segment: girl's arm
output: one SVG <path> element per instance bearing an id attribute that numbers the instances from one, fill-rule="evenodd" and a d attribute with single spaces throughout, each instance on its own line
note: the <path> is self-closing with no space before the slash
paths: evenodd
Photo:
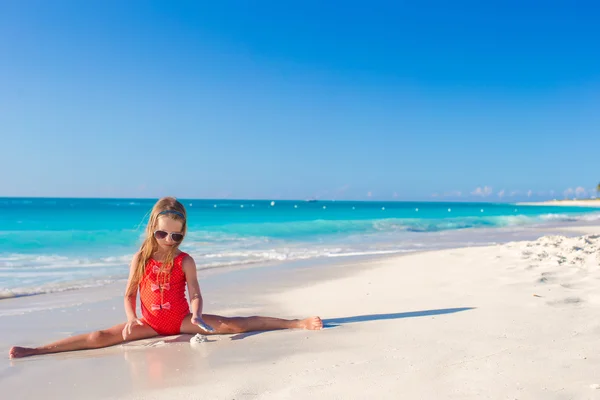
<path id="1" fill-rule="evenodd" d="M 182 268 L 186 277 L 186 280 L 188 288 L 188 292 L 190 300 L 192 319 L 197 317 L 202 318 L 203 301 L 197 277 L 196 265 L 194 260 L 190 255 L 184 258 L 182 264 Z"/>
<path id="2" fill-rule="evenodd" d="M 133 325 L 143 325 L 143 322 L 137 318 L 136 311 L 137 289 L 137 284 L 134 288 L 131 293 L 128 293 L 129 288 L 136 270 L 138 261 L 139 253 L 136 253 L 131 261 L 129 277 L 128 280 L 124 297 L 124 306 L 125 312 L 127 316 L 127 322 L 124 327 L 122 331 L 122 336 L 124 340 L 128 340 L 130 334 L 131 334 Z"/>
<path id="3" fill-rule="evenodd" d="M 139 255 L 139 253 L 136 253 L 133 258 L 130 265 L 130 271 L 125 293 L 124 300 L 124 307 L 127 318 L 128 321 L 132 321 L 137 319 L 136 310 L 137 290 L 137 285 L 131 293 L 127 293 L 129 288 L 137 267 Z"/>
<path id="4" fill-rule="evenodd" d="M 214 332 L 214 329 L 202 320 L 203 301 L 198 281 L 197 279 L 196 266 L 195 262 L 191 256 L 188 256 L 183 259 L 182 268 L 185 274 L 188 287 L 188 291 L 190 298 L 192 316 L 191 317 L 191 323 L 198 326 L 206 332 L 210 333 Z"/>

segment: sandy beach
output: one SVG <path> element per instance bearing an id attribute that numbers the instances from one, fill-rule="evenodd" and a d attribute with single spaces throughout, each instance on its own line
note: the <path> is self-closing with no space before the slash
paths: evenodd
<path id="1" fill-rule="evenodd" d="M 461 8 L 453 2 L 370 1 L 362 7 L 343 2 L 144 2 L 67 0 L 63 1 L 0 1 L 0 55 L 0 137 L 4 167 L 0 177 L 0 400 L 581 400 L 600 400 L 600 181 L 598 176 L 600 59 L 598 52 L 600 2 L 477 2 Z"/>
<path id="2" fill-rule="evenodd" d="M 60 398 L 189 399 L 293 399 L 314 398 L 351 399 L 600 399 L 600 322 L 597 317 L 600 307 L 600 227 L 570 228 L 566 236 L 540 234 L 539 240 L 511 242 L 492 246 L 450 249 L 362 261 L 342 262 L 321 267 L 265 268 L 250 272 L 238 271 L 236 281 L 218 277 L 201 280 L 207 301 L 205 311 L 211 313 L 297 317 L 316 314 L 322 317 L 327 327 L 321 331 L 283 331 L 212 337 L 207 342 L 192 347 L 187 335 L 141 341 L 106 349 L 42 356 L 4 362 L 0 372 L 2 393 L 18 399 Z M 71 305 L 42 312 L 31 311 L 3 318 L 1 345 L 5 355 L 10 344 L 34 345 L 71 334 L 110 326 L 123 318 L 120 284 L 98 290 L 66 293 L 56 303 Z M 35 309 L 35 303 L 45 301 L 44 295 L 1 301 L 0 313 L 18 305 Z"/>
<path id="3" fill-rule="evenodd" d="M 517 203 L 522 205 L 543 206 L 554 206 L 577 207 L 600 207 L 600 199 L 589 199 L 587 200 L 555 200 L 539 202 L 527 202 Z"/>

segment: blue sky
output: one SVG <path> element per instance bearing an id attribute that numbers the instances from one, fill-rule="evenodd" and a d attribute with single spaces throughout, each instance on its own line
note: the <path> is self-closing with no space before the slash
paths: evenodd
<path id="1" fill-rule="evenodd" d="M 506 201 L 588 195 L 600 180 L 600 30 L 600 5 L 591 2 L 459 2 L 339 2 L 305 1 L 301 2 L 59 1 L 0 2 L 0 130 L 4 168 L 0 170 L 0 196 L 188 197 L 289 198 Z"/>

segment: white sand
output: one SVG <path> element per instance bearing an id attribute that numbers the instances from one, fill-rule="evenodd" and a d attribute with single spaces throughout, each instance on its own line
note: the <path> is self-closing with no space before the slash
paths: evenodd
<path id="1" fill-rule="evenodd" d="M 555 200 L 540 202 L 529 202 L 517 203 L 524 205 L 551 206 L 562 206 L 585 207 L 600 207 L 600 199 L 590 199 L 588 200 Z"/>
<path id="2" fill-rule="evenodd" d="M 285 331 L 209 338 L 209 342 L 190 346 L 190 336 L 156 339 L 103 350 L 31 358 L 13 362 L 11 367 L 0 370 L 0 384 L 5 392 L 21 398 L 48 397 L 76 398 L 203 399 L 540 399 L 600 399 L 600 234 L 575 237 L 547 236 L 531 242 L 517 242 L 487 247 L 454 249 L 390 258 L 368 263 L 299 270 L 285 275 L 271 286 L 255 286 L 228 294 L 207 292 L 219 300 L 206 307 L 213 312 L 291 316 L 319 314 L 330 327 L 319 332 Z M 55 312 L 55 323 L 71 327 L 92 320 L 90 313 L 109 307 L 99 304 L 88 311 Z M 49 318 L 33 313 L 12 322 L 44 327 Z M 88 328 L 105 323 L 107 313 L 99 314 L 102 321 L 88 324 Z M 31 340 L 31 334 L 12 327 L 20 332 L 23 341 Z M 588 233 L 600 232 L 600 227 L 586 228 Z M 58 315 L 71 313 L 67 320 Z M 65 395 L 67 389 L 76 391 Z"/>

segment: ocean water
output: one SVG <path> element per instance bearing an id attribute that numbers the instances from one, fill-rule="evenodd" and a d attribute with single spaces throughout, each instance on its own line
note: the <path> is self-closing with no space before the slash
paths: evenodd
<path id="1" fill-rule="evenodd" d="M 481 233 L 497 230 L 512 231 L 526 226 L 600 220 L 600 210 L 591 208 L 534 206 L 482 203 L 305 201 L 227 200 L 181 200 L 188 212 L 188 234 L 181 248 L 193 255 L 200 270 L 283 261 L 399 253 L 439 247 L 443 244 L 460 245 L 485 242 L 487 236 Z M 67 290 L 101 285 L 126 278 L 131 257 L 140 245 L 149 213 L 156 200 L 136 199 L 90 199 L 0 198 L 0 298 Z"/>

